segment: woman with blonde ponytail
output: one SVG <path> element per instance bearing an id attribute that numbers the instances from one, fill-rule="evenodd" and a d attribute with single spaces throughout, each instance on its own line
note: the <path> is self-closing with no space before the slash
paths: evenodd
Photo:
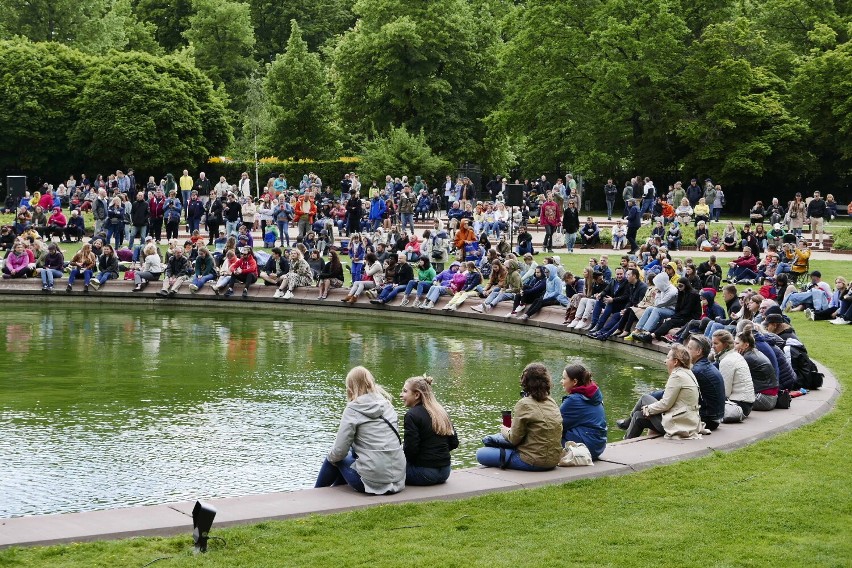
<path id="1" fill-rule="evenodd" d="M 418 376 L 407 379 L 400 396 L 408 410 L 404 419 L 404 452 L 407 460 L 406 473 L 406 484 L 424 486 L 444 483 L 448 479 L 451 469 L 450 451 L 458 447 L 459 441 L 451 421 L 446 411 L 436 399 L 432 387 L 433 378 L 427 376 Z"/>

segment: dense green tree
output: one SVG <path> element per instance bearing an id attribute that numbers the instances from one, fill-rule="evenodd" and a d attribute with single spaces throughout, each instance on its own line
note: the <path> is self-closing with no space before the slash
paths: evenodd
<path id="1" fill-rule="evenodd" d="M 66 44 L 74 43 L 86 23 L 103 15 L 110 7 L 109 0 L 0 0 L 0 11 L 3 15 L 0 29 L 4 34 L 3 39 L 21 35 L 33 41 L 51 41 Z"/>
<path id="2" fill-rule="evenodd" d="M 191 43 L 197 67 L 202 70 L 217 84 L 223 84 L 230 96 L 233 109 L 241 109 L 243 105 L 243 96 L 248 80 L 256 66 L 251 56 L 255 43 L 248 4 L 226 0 L 194 0 L 195 14 L 190 17 L 190 27 L 183 34 Z"/>
<path id="3" fill-rule="evenodd" d="M 265 88 L 268 98 L 268 111 L 270 119 L 264 133 L 265 144 L 280 158 L 333 158 L 340 146 L 340 134 L 325 70 L 318 55 L 308 50 L 308 44 L 302 39 L 300 27 L 294 19 L 291 23 L 291 33 L 285 52 L 277 57 L 269 69 L 266 79 Z"/>
<path id="4" fill-rule="evenodd" d="M 383 180 L 387 172 L 409 172 L 413 175 L 420 175 L 426 177 L 437 177 L 444 174 L 450 166 L 447 162 L 434 155 L 426 140 L 423 132 L 413 135 L 404 127 L 397 128 L 392 126 L 386 134 L 377 136 L 365 144 L 360 155 L 361 161 L 358 167 L 358 171 L 363 181 L 368 184 L 370 180 Z"/>
<path id="5" fill-rule="evenodd" d="M 186 45 L 186 40 L 183 34 L 189 27 L 190 18 L 195 12 L 192 0 L 136 0 L 135 10 L 141 20 L 152 24 L 156 27 L 155 40 L 168 52 L 173 52 Z"/>
<path id="6" fill-rule="evenodd" d="M 423 130 L 430 146 L 439 154 L 456 161 L 481 154 L 484 128 L 481 120 L 489 111 L 493 93 L 494 67 L 488 46 L 496 38 L 477 34 L 470 5 L 464 0 L 359 0 L 353 10 L 360 20 L 338 43 L 334 52 L 335 86 L 344 124 L 358 135 L 367 135 L 374 129 L 380 133 L 389 131 L 390 127 L 405 124 L 413 131 Z"/>
<path id="7" fill-rule="evenodd" d="M 85 81 L 89 59 L 78 51 L 55 43 L 34 43 L 19 41 L 0 41 L 0 133 L 0 169 L 12 169 L 64 175 L 77 166 L 79 154 L 68 142 L 67 136 L 75 123 L 74 103 L 79 86 Z"/>
<path id="8" fill-rule="evenodd" d="M 767 59 L 768 44 L 744 17 L 710 26 L 693 50 L 684 73 L 684 96 L 691 111 L 678 127 L 677 132 L 688 148 L 684 161 L 686 172 L 712 172 L 721 181 L 755 181 L 766 175 L 782 178 L 796 177 L 807 169 L 811 162 L 809 152 L 801 146 L 808 128 L 786 109 L 784 82 L 763 64 Z"/>
<path id="9" fill-rule="evenodd" d="M 680 151 L 672 134 L 684 112 L 679 76 L 684 68 L 689 31 L 676 5 L 663 0 L 613 0 L 603 3 L 593 0 L 530 0 L 510 24 L 516 31 L 508 43 L 502 62 L 502 74 L 507 77 L 506 93 L 501 110 L 514 138 L 521 141 L 520 155 L 533 169 L 548 170 L 557 162 L 569 165 L 574 171 L 607 173 L 632 168 L 655 172 L 672 167 Z M 564 22 L 563 28 L 551 32 L 554 22 Z"/>
<path id="10" fill-rule="evenodd" d="M 131 165 L 140 168 L 161 168 L 177 164 L 200 163 L 212 154 L 219 153 L 230 140 L 230 132 L 218 133 L 222 128 L 227 129 L 224 106 L 217 102 L 210 82 L 195 70 L 170 57 L 157 58 L 143 53 L 113 53 L 93 66 L 75 105 L 79 118 L 71 133 L 71 143 L 80 150 L 94 167 L 114 166 L 118 164 Z"/>
<path id="11" fill-rule="evenodd" d="M 144 51 L 155 54 L 162 53 L 162 48 L 156 41 L 156 26 L 149 22 L 140 21 L 132 9 L 130 0 L 110 0 L 105 7 L 104 13 L 98 17 L 90 19 L 81 26 L 81 31 L 74 43 L 76 47 L 88 53 L 105 54 L 112 50 L 123 51 Z"/>
<path id="12" fill-rule="evenodd" d="M 852 43 L 846 42 L 831 50 L 819 54 L 807 61 L 798 69 L 792 85 L 794 107 L 798 115 L 810 128 L 808 143 L 820 158 L 823 174 L 832 175 L 847 179 L 852 173 Z"/>
<path id="13" fill-rule="evenodd" d="M 264 62 L 272 62 L 277 54 L 283 53 L 291 33 L 291 19 L 299 22 L 302 36 L 311 51 L 315 51 L 330 38 L 342 33 L 354 23 L 352 8 L 353 0 L 289 0 L 285 2 L 280 0 L 247 0 L 251 8 L 251 17 L 256 39 L 255 54 L 258 60 Z"/>

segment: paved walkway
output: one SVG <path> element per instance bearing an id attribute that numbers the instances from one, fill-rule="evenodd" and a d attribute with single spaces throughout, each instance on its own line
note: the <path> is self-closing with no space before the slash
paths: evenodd
<path id="1" fill-rule="evenodd" d="M 600 461 L 591 467 L 559 468 L 549 472 L 533 473 L 476 467 L 453 471 L 447 484 L 430 487 L 411 487 L 393 496 L 368 496 L 356 493 L 346 487 L 315 489 L 209 500 L 219 511 L 213 528 L 322 513 L 334 513 L 384 504 L 465 498 L 486 493 L 570 482 L 579 479 L 625 474 L 654 466 L 707 455 L 714 451 L 732 450 L 814 421 L 832 408 L 840 392 L 836 378 L 821 365 L 826 378 L 823 388 L 793 400 L 791 409 L 768 412 L 753 412 L 743 424 L 723 425 L 712 434 L 699 440 L 667 440 L 661 437 L 648 437 L 609 444 Z M 193 501 L 162 505 L 58 515 L 31 516 L 0 520 L 0 548 L 157 535 L 164 536 L 191 532 Z M 156 300 L 154 294 L 159 286 L 152 285 L 142 294 L 130 294 L 130 283 L 110 282 L 103 292 L 95 292 L 84 297 L 77 289 L 73 295 L 55 293 L 50 300 L 72 302 L 170 304 L 207 309 L 228 303 L 229 308 L 246 308 L 255 311 L 261 302 L 266 308 L 286 310 L 348 309 L 337 301 L 344 293 L 335 289 L 326 301 L 315 301 L 316 288 L 298 288 L 294 299 L 287 302 L 271 299 L 272 287 L 257 287 L 249 300 L 226 299 L 203 293 L 195 295 L 183 294 L 174 300 Z M 394 317 L 432 317 L 494 329 L 498 326 L 504 329 L 507 322 L 536 329 L 538 333 L 551 335 L 596 348 L 624 351 L 636 356 L 662 361 L 666 348 L 663 344 L 640 347 L 620 341 L 597 342 L 562 326 L 563 309 L 547 308 L 535 319 L 524 323 L 503 317 L 511 306 L 504 303 L 486 316 L 463 308 L 460 312 L 424 311 L 396 305 L 373 306 L 363 298 L 351 308 L 394 312 Z M 31 280 L 0 283 L 0 294 L 7 301 L 45 301 L 38 282 Z"/>

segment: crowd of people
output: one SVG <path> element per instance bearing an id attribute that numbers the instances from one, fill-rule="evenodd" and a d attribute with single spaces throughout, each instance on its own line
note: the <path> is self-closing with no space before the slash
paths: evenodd
<path id="1" fill-rule="evenodd" d="M 447 177 L 443 191 L 400 176 L 363 189 L 356 174 L 346 174 L 337 199 L 315 174 L 308 174 L 292 189 L 283 175 L 270 179 L 259 197 L 252 199 L 247 173 L 236 185 L 190 177 L 187 172 L 177 180 L 171 174 L 133 194 L 134 182 L 121 172 L 104 180 L 66 184 L 54 192 L 50 186 L 12 207 L 16 223 L 3 228 L 0 244 L 5 250 L 3 278 L 39 278 L 47 294 L 67 274 L 66 293 L 81 279 L 84 294 L 122 276 L 134 282 L 134 293 L 161 281 L 160 297 L 175 297 L 185 283 L 193 294 L 208 286 L 216 293 L 231 297 L 238 286 L 246 299 L 252 286 L 273 286 L 273 298 L 291 299 L 296 288 L 314 287 L 319 301 L 350 281 L 342 302 L 353 304 L 365 295 L 377 306 L 401 299 L 399 305 L 424 310 L 435 309 L 442 295 L 449 297 L 442 310 L 488 313 L 504 303 L 507 318 L 531 319 L 549 306 L 564 309 L 564 326 L 594 339 L 669 343 L 666 388 L 642 395 L 630 415 L 615 423 L 629 439 L 649 430 L 671 437 L 693 438 L 708 434 L 724 423 L 741 422 L 753 411 L 771 411 L 802 392 L 821 386 L 821 377 L 785 313 L 804 310 L 811 321 L 827 320 L 836 325 L 852 323 L 852 291 L 844 277 L 835 278 L 833 289 L 810 264 L 810 248 L 821 243 L 822 222 L 837 212 L 817 192 L 806 203 L 799 195 L 786 206 L 756 204 L 750 220 L 739 232 L 731 222 L 721 235 L 707 231 L 708 223 L 718 221 L 725 202 L 721 186 L 672 185 L 668 195 L 657 195 L 651 180 L 629 179 L 623 191 L 626 224 L 619 219 L 612 230 L 613 249 L 626 248 L 615 267 L 606 255 L 592 256 L 580 275 L 565 269 L 555 254 L 537 261 L 527 224 L 538 223 L 545 229 L 543 248 L 549 254 L 557 246 L 592 248 L 600 243 L 601 232 L 591 216 L 580 224 L 578 187 L 573 179 L 550 186 L 545 177 L 525 185 L 525 205 L 511 214 L 502 202 L 507 180 L 499 177 L 487 184 L 488 200 L 480 200 L 469 179 Z M 348 402 L 335 443 L 320 471 L 316 486 L 346 484 L 372 494 L 394 493 L 409 485 L 442 484 L 450 474 L 450 453 L 459 443 L 450 418 L 434 397 L 429 376 L 408 379 L 400 397 L 407 408 L 403 440 L 389 396 L 362 366 L 346 376 Z M 536 471 L 556 467 L 566 441 L 586 444 L 594 460 L 605 450 L 607 429 L 602 396 L 589 371 L 576 364 L 565 368 L 560 381 L 567 394 L 560 407 L 551 397 L 551 378 L 545 366 L 531 363 L 520 376 L 523 392 L 502 432 L 486 438 L 476 457 L 482 465 Z M 693 224 L 700 249 L 739 252 L 725 270 L 713 255 L 703 262 L 673 257 L 687 224 Z M 80 249 L 67 260 L 54 239 L 80 241 Z M 610 218 L 618 191 L 611 179 L 604 189 Z M 650 237 L 640 245 L 635 236 L 643 223 L 657 223 Z M 94 235 L 87 238 L 81 211 L 94 212 Z M 801 236 L 804 222 L 819 239 L 809 245 Z M 511 247 L 505 233 L 518 229 L 517 247 Z M 414 219 L 431 225 L 417 236 Z M 179 225 L 185 224 L 190 237 L 178 240 Z M 254 241 L 254 230 L 261 230 L 264 248 Z M 760 287 L 739 292 L 736 283 Z M 167 249 L 159 248 L 164 225 Z M 299 228 L 291 244 L 290 223 Z"/>

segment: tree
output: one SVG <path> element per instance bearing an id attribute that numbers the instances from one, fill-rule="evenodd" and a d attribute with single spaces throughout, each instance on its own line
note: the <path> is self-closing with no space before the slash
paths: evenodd
<path id="1" fill-rule="evenodd" d="M 88 53 L 99 54 L 107 54 L 110 50 L 125 51 L 144 51 L 154 54 L 160 54 L 163 50 L 155 39 L 156 31 L 156 26 L 149 22 L 141 22 L 132 10 L 130 0 L 113 0 L 106 5 L 104 13 L 97 17 L 90 19 L 81 26 L 81 32 L 73 43 L 76 47 Z"/>
<path id="2" fill-rule="evenodd" d="M 786 106 L 786 91 L 784 82 L 762 63 L 770 60 L 766 40 L 744 17 L 710 26 L 694 48 L 684 73 L 684 98 L 689 101 L 690 111 L 677 128 L 677 133 L 689 148 L 684 160 L 686 171 L 711 172 L 721 181 L 756 181 L 766 176 L 778 179 L 796 179 L 811 166 L 812 156 L 801 144 L 808 129 Z"/>
<path id="3" fill-rule="evenodd" d="M 255 41 L 250 19 L 249 6 L 243 3 L 226 0 L 195 0 L 193 5 L 196 11 L 189 19 L 190 27 L 183 33 L 194 49 L 196 65 L 208 75 L 215 84 L 223 84 L 230 95 L 234 110 L 242 108 L 242 96 L 255 65 L 251 56 Z"/>
<path id="4" fill-rule="evenodd" d="M 200 163 L 212 154 L 222 150 L 221 142 L 230 142 L 230 133 L 216 134 L 216 130 L 226 127 L 224 105 L 218 103 L 211 84 L 201 74 L 170 57 L 159 58 L 143 53 L 113 53 L 93 66 L 75 105 L 80 117 L 71 133 L 71 141 L 96 168 L 119 164 L 132 165 L 138 168 L 160 168 L 182 164 Z"/>
<path id="5" fill-rule="evenodd" d="M 255 46 L 255 57 L 262 62 L 272 62 L 277 54 L 283 53 L 291 34 L 291 21 L 296 19 L 300 24 L 301 34 L 311 51 L 315 51 L 330 38 L 346 31 L 355 22 L 351 11 L 353 0 L 290 0 L 286 2 L 279 0 L 248 0 L 251 10 L 251 17 L 257 42 Z"/>
<path id="6" fill-rule="evenodd" d="M 360 156 L 361 160 L 358 170 L 364 180 L 382 180 L 388 172 L 408 172 L 426 177 L 437 177 L 447 171 L 449 165 L 443 160 L 435 156 L 427 143 L 423 132 L 413 136 L 405 127 L 390 127 L 388 132 L 365 143 Z"/>
<path id="7" fill-rule="evenodd" d="M 354 10 L 360 21 L 339 40 L 334 52 L 336 93 L 344 123 L 357 135 L 366 136 L 374 130 L 380 133 L 388 132 L 391 127 L 405 124 L 414 131 L 423 130 L 427 141 L 436 152 L 453 160 L 481 154 L 484 128 L 481 120 L 491 109 L 494 65 L 490 65 L 488 44 L 496 38 L 476 34 L 472 10 L 466 0 L 357 0 Z"/>
<path id="8" fill-rule="evenodd" d="M 33 171 L 45 175 L 65 175 L 78 166 L 79 151 L 68 143 L 67 135 L 72 129 L 77 119 L 74 106 L 80 84 L 85 81 L 90 60 L 79 51 L 54 43 L 34 43 L 19 41 L 0 41 L 0 116 L 0 169 L 8 168 L 23 171 Z"/>
<path id="9" fill-rule="evenodd" d="M 70 44 L 77 39 L 82 27 L 88 22 L 101 16 L 110 8 L 107 0 L 0 0 L 0 10 L 3 15 L 3 39 L 22 36 L 34 41 L 45 41 Z"/>
<path id="10" fill-rule="evenodd" d="M 291 34 L 285 53 L 278 56 L 269 69 L 265 83 L 265 90 L 269 99 L 268 110 L 270 119 L 264 133 L 264 140 L 273 153 L 283 158 L 322 158 L 333 157 L 339 147 L 340 134 L 325 71 L 317 54 L 308 51 L 308 44 L 302 39 L 300 26 L 293 20 L 291 24 Z"/>
<path id="11" fill-rule="evenodd" d="M 153 24 L 156 30 L 154 39 L 168 52 L 173 52 L 186 45 L 186 41 L 183 34 L 188 29 L 191 16 L 195 13 L 192 0 L 138 0 L 134 6 L 140 20 Z"/>

